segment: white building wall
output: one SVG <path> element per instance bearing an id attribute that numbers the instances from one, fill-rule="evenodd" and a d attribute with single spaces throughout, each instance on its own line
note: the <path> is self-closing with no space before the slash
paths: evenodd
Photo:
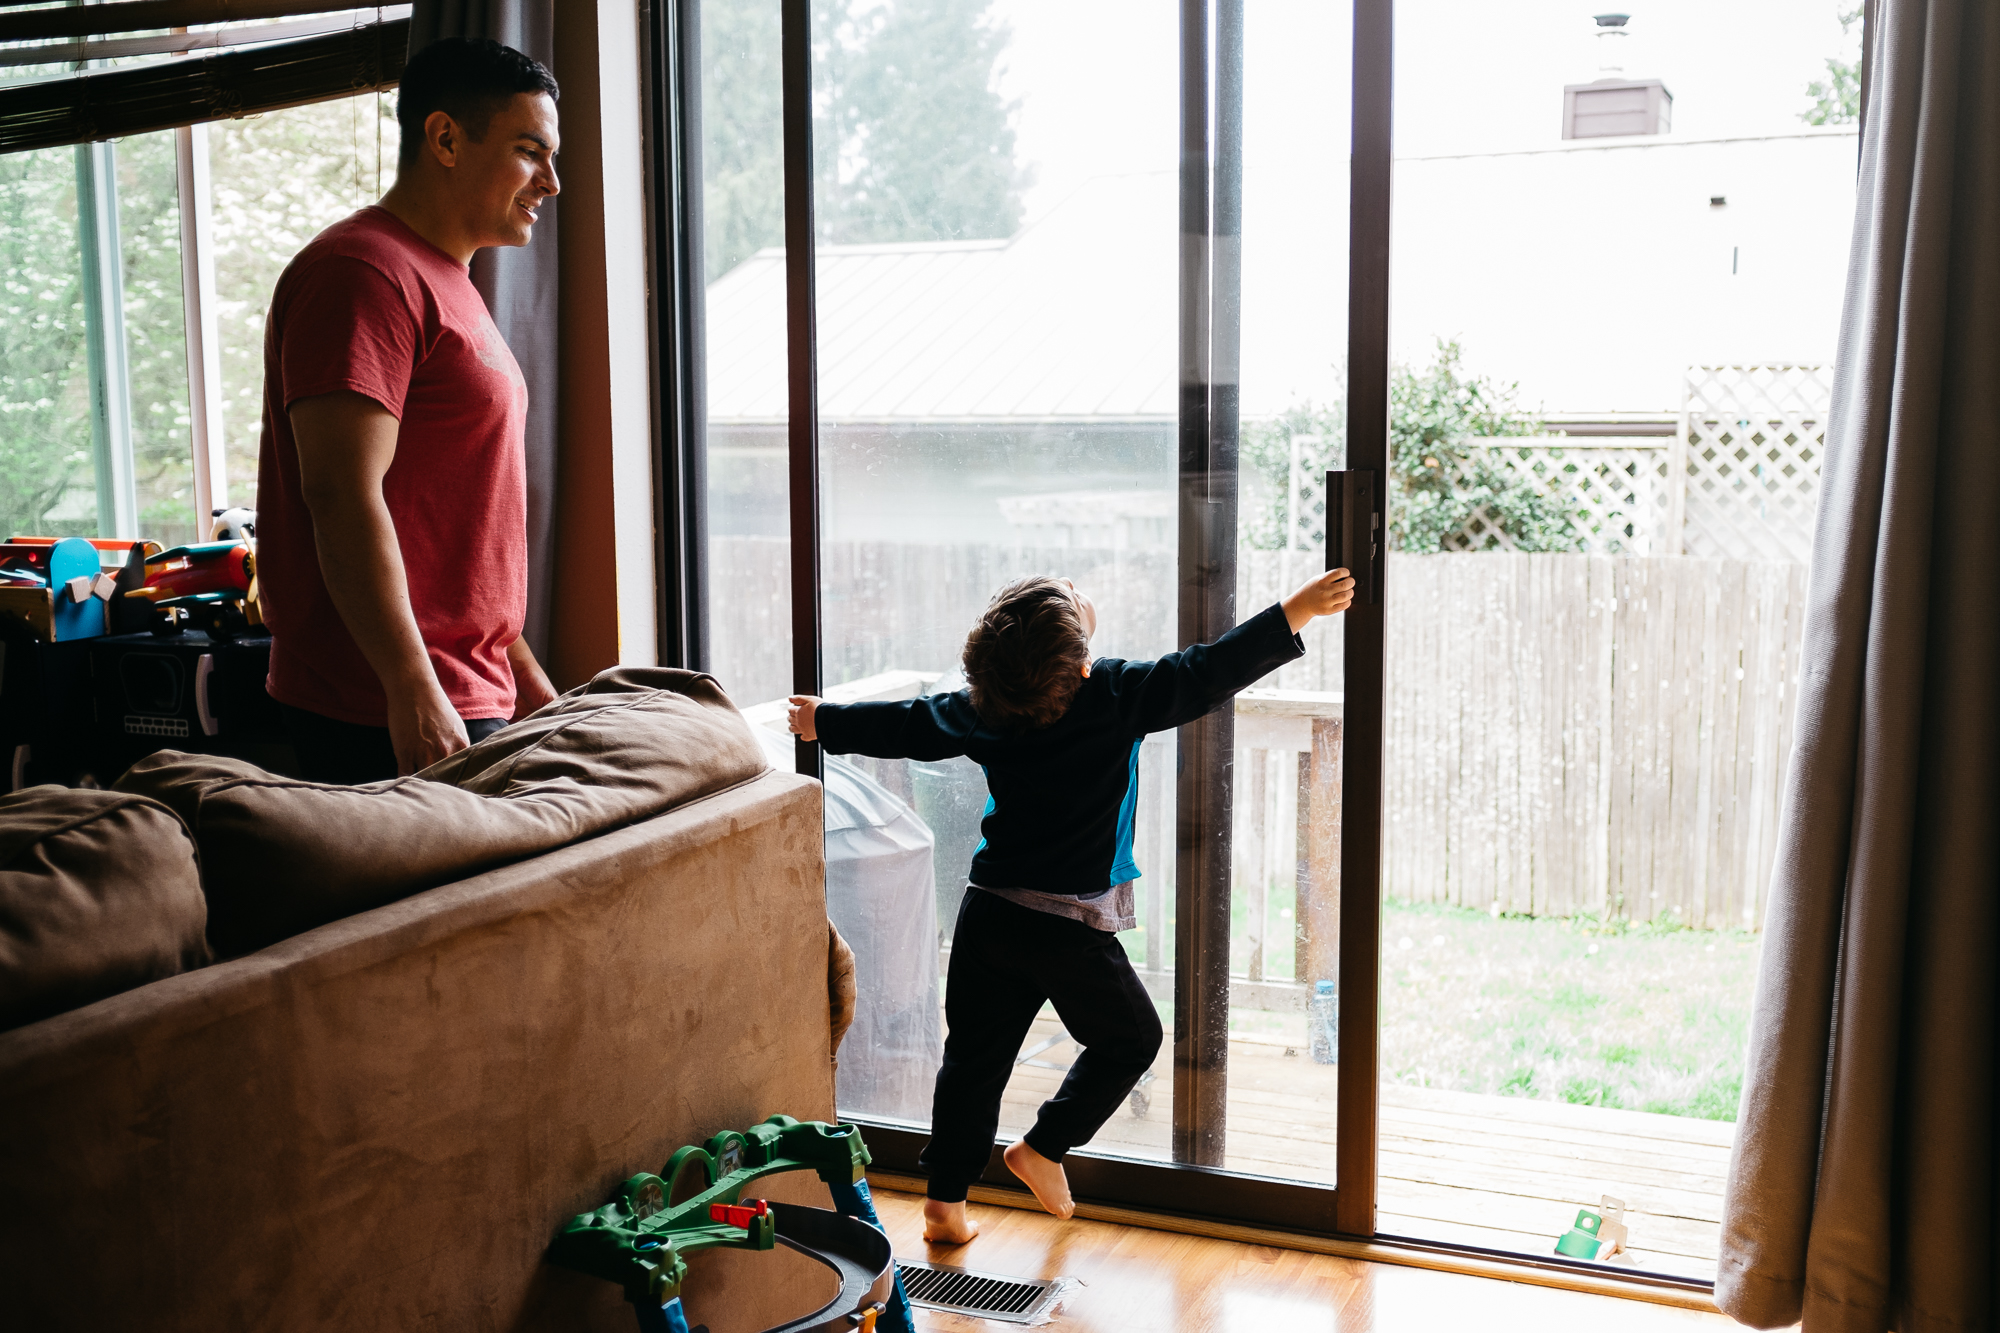
<path id="1" fill-rule="evenodd" d="M 1524 405 L 1558 413 L 1678 411 L 1686 367 L 1699 364 L 1830 364 L 1834 358 L 1854 200 L 1857 136 L 1848 128 L 1753 139 L 1584 141 L 1548 151 L 1398 160 L 1394 179 L 1391 314 L 1393 355 L 1404 363 L 1423 363 L 1439 336 L 1460 340 L 1470 368 L 1519 384 Z"/>
<path id="2" fill-rule="evenodd" d="M 1830 364 L 1834 354 L 1853 205 L 1856 135 L 1845 128 L 1745 139 L 1677 140 L 1670 137 L 1584 141 L 1538 151 L 1398 159 L 1394 174 L 1391 315 L 1394 358 L 1407 365 L 1427 362 L 1439 337 L 1459 339 L 1471 370 L 1520 384 L 1522 405 L 1556 414 L 1678 412 L 1686 367 L 1703 364 Z M 1011 241 L 825 248 L 819 257 L 821 404 L 826 421 L 1171 420 L 1175 409 L 1175 190 L 1170 172 L 1095 178 Z M 1341 399 L 1347 336 L 1345 161 L 1276 195 L 1267 174 L 1247 184 L 1243 264 L 1242 411 L 1251 418 Z M 782 422 L 785 398 L 783 254 L 766 250 L 709 287 L 710 406 L 717 422 Z"/>

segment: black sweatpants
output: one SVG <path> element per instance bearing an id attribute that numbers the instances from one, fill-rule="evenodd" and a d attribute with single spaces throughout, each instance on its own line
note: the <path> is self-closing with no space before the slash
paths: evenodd
<path id="1" fill-rule="evenodd" d="M 1031 1024 L 1045 1002 L 1052 1002 L 1068 1033 L 1081 1049 L 1055 1096 L 1041 1106 L 1035 1126 L 1024 1136 L 1030 1147 L 1053 1162 L 1090 1139 L 1115 1111 L 1157 1056 L 1164 1035 L 1157 1011 L 1115 935 L 1060 916 L 1031 909 L 976 889 L 967 889 L 956 922 L 946 992 L 947 1037 L 934 1097 L 931 1138 L 918 1162 L 928 1173 L 928 1197 L 944 1202 L 962 1202 L 991 1159 L 1004 1091 Z"/>
<path id="2" fill-rule="evenodd" d="M 343 785 L 362 785 L 398 777 L 398 766 L 388 728 L 350 723 L 281 703 L 286 731 L 298 760 L 302 777 L 307 781 Z M 506 718 L 463 719 L 470 740 L 475 744 L 507 725 Z"/>

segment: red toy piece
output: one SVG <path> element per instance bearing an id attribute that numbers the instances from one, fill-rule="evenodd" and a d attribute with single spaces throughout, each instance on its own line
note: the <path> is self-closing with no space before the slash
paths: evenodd
<path id="1" fill-rule="evenodd" d="M 212 592 L 244 594 L 249 590 L 254 569 L 252 552 L 245 542 L 220 542 L 178 547 L 150 557 L 146 560 L 145 586 L 128 594 L 154 601 Z"/>
<path id="2" fill-rule="evenodd" d="M 768 1215 L 769 1210 L 767 1201 L 760 1199 L 737 1205 L 718 1203 L 711 1204 L 709 1210 L 711 1220 L 747 1230 L 754 1220 Z"/>

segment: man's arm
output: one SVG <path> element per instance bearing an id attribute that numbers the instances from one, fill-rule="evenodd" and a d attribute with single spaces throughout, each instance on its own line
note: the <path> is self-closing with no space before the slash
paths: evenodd
<path id="1" fill-rule="evenodd" d="M 400 773 L 408 775 L 468 745 L 465 726 L 437 681 L 414 618 L 398 542 L 380 485 L 395 455 L 399 422 L 386 408 L 359 393 L 339 392 L 298 400 L 288 409 L 299 457 L 302 497 L 313 519 L 319 563 L 325 585 L 348 630 L 380 680 L 388 703 L 388 725 Z"/>
<path id="2" fill-rule="evenodd" d="M 524 638 L 518 638 L 508 648 L 508 657 L 516 687 L 517 699 L 512 721 L 524 718 L 554 700 L 558 694 Z"/>

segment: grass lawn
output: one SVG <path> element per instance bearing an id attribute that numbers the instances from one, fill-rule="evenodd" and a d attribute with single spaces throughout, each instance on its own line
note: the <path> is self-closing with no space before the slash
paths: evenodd
<path id="1" fill-rule="evenodd" d="M 1451 907 L 1390 903 L 1384 911 L 1382 1066 L 1384 1081 L 1734 1121 L 1738 1109 L 1759 944 L 1757 935 L 1567 918 L 1500 917 Z"/>
<path id="2" fill-rule="evenodd" d="M 1389 1083 L 1560 1101 L 1732 1121 L 1738 1106 L 1759 944 L 1757 935 L 1575 918 L 1529 918 L 1390 901 L 1383 912 L 1381 1077 Z M 1304 1017 L 1232 1009 L 1231 1030 L 1238 1038 L 1304 1047 Z M 1275 887 L 1270 898 L 1266 976 L 1291 979 L 1291 893 Z M 1247 904 L 1239 891 L 1236 913 L 1237 972 L 1247 964 Z"/>

